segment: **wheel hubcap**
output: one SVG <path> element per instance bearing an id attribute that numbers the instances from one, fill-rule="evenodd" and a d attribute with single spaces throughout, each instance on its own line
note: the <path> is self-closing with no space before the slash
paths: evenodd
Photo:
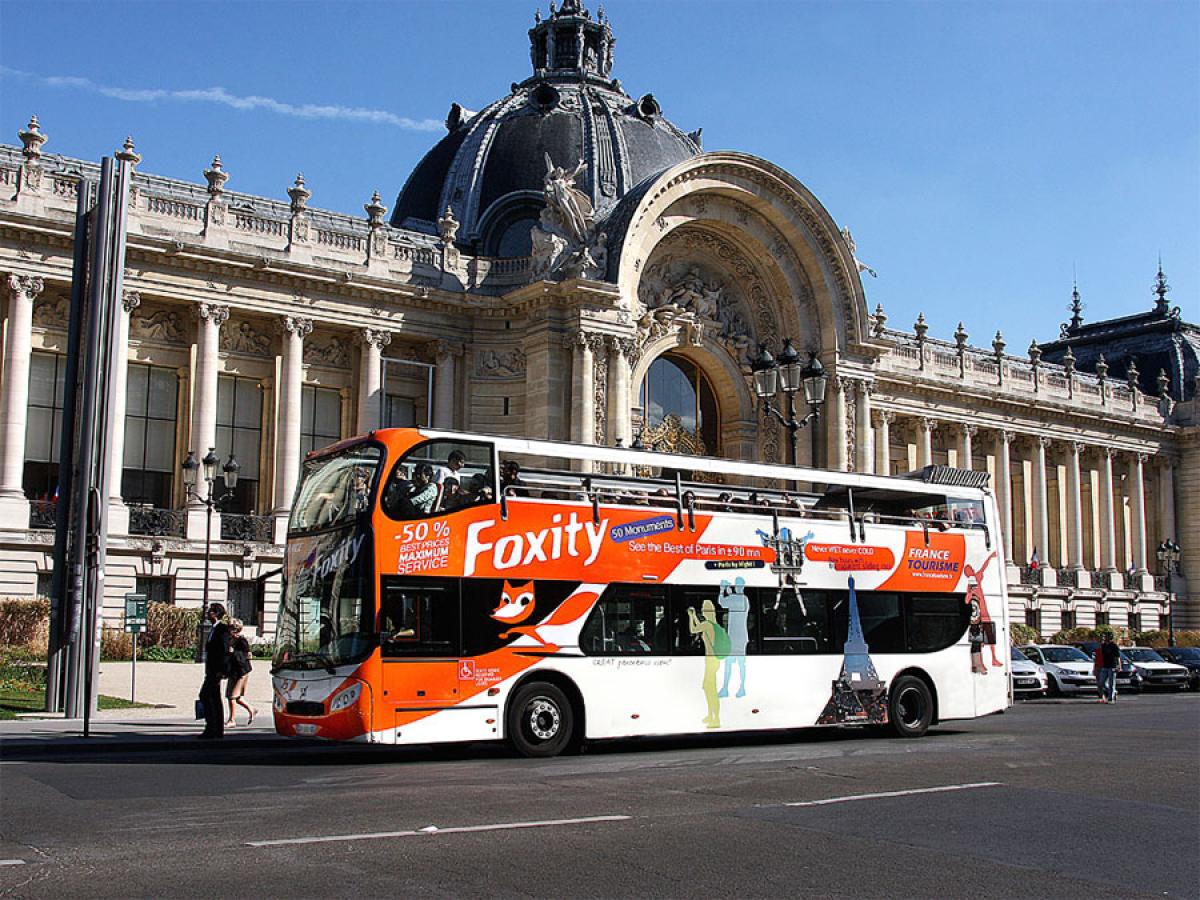
<path id="1" fill-rule="evenodd" d="M 908 688 L 901 693 L 897 704 L 902 724 L 906 727 L 913 728 L 920 724 L 923 713 L 923 703 L 919 691 L 913 688 Z"/>
<path id="2" fill-rule="evenodd" d="M 561 723 L 560 713 L 556 705 L 545 698 L 537 698 L 528 705 L 527 709 L 528 715 L 527 720 L 530 732 L 536 738 L 543 741 L 551 740 L 558 733 Z"/>

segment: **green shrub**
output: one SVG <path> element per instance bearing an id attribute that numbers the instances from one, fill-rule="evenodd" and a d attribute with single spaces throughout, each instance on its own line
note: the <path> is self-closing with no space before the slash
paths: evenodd
<path id="1" fill-rule="evenodd" d="M 120 629 L 107 626 L 102 627 L 101 636 L 101 660 L 126 661 L 132 659 L 132 635 L 126 633 Z"/>
<path id="2" fill-rule="evenodd" d="M 194 651 L 196 644 L 201 612 L 200 608 L 183 608 L 163 603 L 150 603 L 148 607 L 147 625 L 145 631 L 139 638 L 139 646 L 168 648 Z"/>
<path id="3" fill-rule="evenodd" d="M 1023 623 L 1014 622 L 1010 624 L 1010 635 L 1013 644 L 1018 645 L 1034 644 L 1038 642 L 1040 637 L 1037 631 L 1032 627 Z"/>
<path id="4" fill-rule="evenodd" d="M 139 645 L 139 659 L 146 661 L 173 662 L 192 662 L 195 658 L 195 647 L 183 648 L 168 648 L 157 646 L 153 646 L 143 649 Z"/>
<path id="5" fill-rule="evenodd" d="M 50 605 L 47 599 L 25 599 L 7 598 L 0 600 L 0 645 L 17 645 L 40 649 L 42 656 L 46 654 Z"/>
<path id="6" fill-rule="evenodd" d="M 1200 630 L 1176 630 L 1175 634 L 1176 646 L 1185 647 L 1200 647 Z"/>
<path id="7" fill-rule="evenodd" d="M 1135 643 L 1140 646 L 1161 647 L 1169 646 L 1169 632 L 1166 630 L 1157 629 L 1153 630 L 1139 632 L 1135 637 Z"/>
<path id="8" fill-rule="evenodd" d="M 251 644 L 251 654 L 254 659 L 264 659 L 268 660 L 273 658 L 275 648 L 272 642 L 261 641 Z"/>

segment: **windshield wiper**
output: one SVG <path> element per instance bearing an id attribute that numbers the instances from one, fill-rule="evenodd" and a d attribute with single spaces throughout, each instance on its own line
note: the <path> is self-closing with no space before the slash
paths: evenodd
<path id="1" fill-rule="evenodd" d="M 298 655 L 288 660 L 288 663 L 300 663 L 310 661 L 315 661 L 321 665 L 329 674 L 335 674 L 335 669 L 333 659 L 327 654 L 318 651 Z"/>

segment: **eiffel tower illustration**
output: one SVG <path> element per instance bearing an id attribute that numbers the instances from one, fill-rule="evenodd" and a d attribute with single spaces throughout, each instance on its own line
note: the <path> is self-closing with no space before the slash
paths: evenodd
<path id="1" fill-rule="evenodd" d="M 817 724 L 858 723 L 885 723 L 887 719 L 886 685 L 880 680 L 869 654 L 869 649 L 862 630 L 853 576 L 848 581 L 849 624 L 840 674 L 832 683 L 831 696 L 818 719 Z"/>

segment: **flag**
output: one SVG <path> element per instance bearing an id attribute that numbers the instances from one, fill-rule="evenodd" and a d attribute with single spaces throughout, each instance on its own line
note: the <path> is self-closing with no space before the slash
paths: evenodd
<path id="1" fill-rule="evenodd" d="M 1030 568 L 1035 570 L 1039 568 L 1039 563 L 1038 552 L 1036 547 L 1034 547 L 1031 555 L 1029 564 Z"/>

